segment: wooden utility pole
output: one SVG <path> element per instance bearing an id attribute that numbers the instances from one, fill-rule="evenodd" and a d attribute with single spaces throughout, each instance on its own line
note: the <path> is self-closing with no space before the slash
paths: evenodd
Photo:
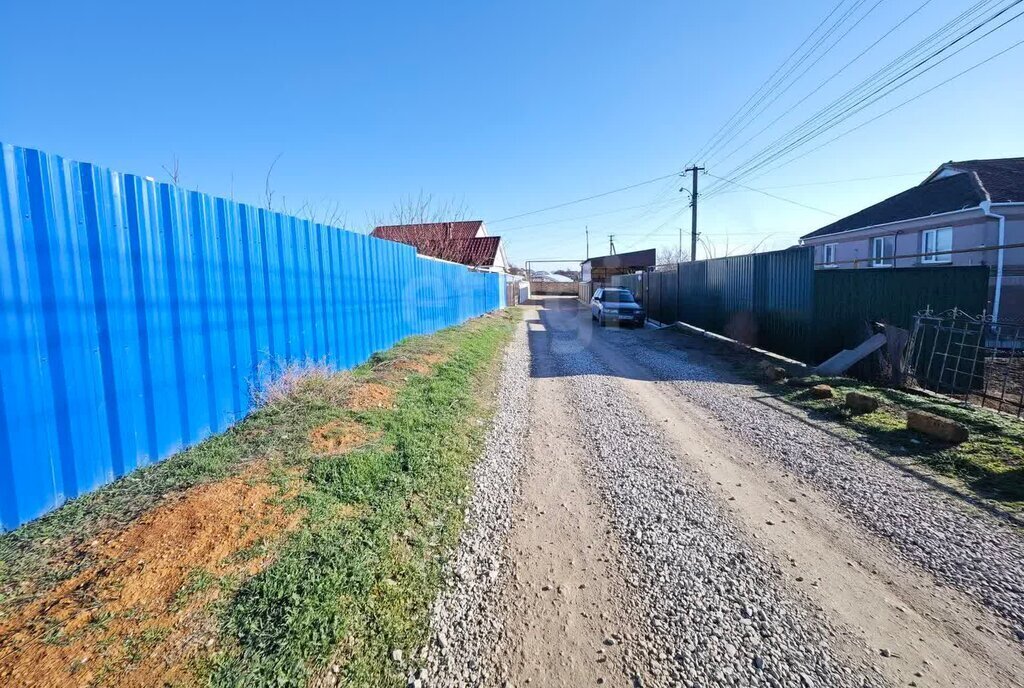
<path id="1" fill-rule="evenodd" d="M 698 172 L 706 169 L 700 166 L 687 167 L 684 172 L 692 172 L 692 185 L 691 200 L 690 204 L 692 209 L 691 236 L 691 261 L 696 261 L 697 239 L 698 235 L 697 228 L 697 212 L 698 190 Z"/>
<path id="2" fill-rule="evenodd" d="M 588 226 L 585 227 L 586 243 L 586 259 L 590 260 L 589 259 L 589 230 Z"/>

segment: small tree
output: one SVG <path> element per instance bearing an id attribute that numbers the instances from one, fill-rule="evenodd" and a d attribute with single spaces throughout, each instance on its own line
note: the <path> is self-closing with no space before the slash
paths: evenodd
<path id="1" fill-rule="evenodd" d="M 677 247 L 672 247 L 664 246 L 656 251 L 656 262 L 660 265 L 682 263 L 690 260 L 690 255 L 688 250 Z"/>
<path id="2" fill-rule="evenodd" d="M 470 239 L 465 237 L 459 237 L 455 231 L 455 222 L 470 220 L 471 210 L 464 200 L 454 199 L 441 200 L 421 190 L 417 196 L 407 196 L 394 203 L 388 212 L 376 213 L 371 216 L 371 228 L 383 226 L 406 225 L 431 225 L 420 233 L 417 243 L 417 247 L 420 253 L 452 262 L 465 262 L 467 245 Z"/>
<path id="3" fill-rule="evenodd" d="M 395 225 L 418 224 L 426 224 L 463 221 L 470 219 L 471 211 L 465 200 L 452 198 L 445 200 L 436 199 L 433 194 L 427 194 L 421 189 L 417 196 L 406 196 L 395 202 L 389 211 L 375 213 L 370 217 L 371 227 Z"/>

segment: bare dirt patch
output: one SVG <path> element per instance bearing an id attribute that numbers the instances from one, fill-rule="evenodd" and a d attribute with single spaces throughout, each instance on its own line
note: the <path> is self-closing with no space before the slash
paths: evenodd
<path id="1" fill-rule="evenodd" d="M 192 489 L 145 514 L 121 533 L 100 537 L 89 546 L 99 550 L 98 564 L 23 607 L 0 625 L 0 685 L 13 686 L 115 685 L 122 686 L 146 686 L 190 683 L 190 659 L 206 648 L 216 633 L 206 608 L 218 595 L 219 581 L 251 575 L 267 564 L 270 555 L 258 547 L 296 526 L 302 514 L 289 511 L 282 502 L 282 489 L 266 481 L 263 471 L 251 470 L 241 475 Z"/>
<path id="2" fill-rule="evenodd" d="M 421 353 L 411 357 L 401 357 L 394 359 L 391 366 L 392 370 L 399 372 L 411 372 L 419 374 L 428 374 L 432 372 L 435 367 L 446 360 L 448 357 L 440 353 Z"/>
<path id="3" fill-rule="evenodd" d="M 379 409 L 393 409 L 395 402 L 395 393 L 393 389 L 378 383 L 364 383 L 355 387 L 349 392 L 346 402 L 346 408 L 355 411 L 363 411 Z"/>
<path id="4" fill-rule="evenodd" d="M 380 431 L 371 431 L 359 424 L 348 420 L 336 420 L 317 427 L 310 431 L 310 444 L 313 451 L 321 455 L 338 455 L 365 444 L 381 436 Z"/>

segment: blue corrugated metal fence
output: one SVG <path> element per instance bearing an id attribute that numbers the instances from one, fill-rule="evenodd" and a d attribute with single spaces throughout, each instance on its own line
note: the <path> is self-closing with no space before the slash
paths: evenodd
<path id="1" fill-rule="evenodd" d="M 157 461 L 230 426 L 251 410 L 249 386 L 266 362 L 315 360 L 348 369 L 409 335 L 428 333 L 504 306 L 503 276 L 417 256 L 413 248 L 20 147 L 3 145 L 0 173 L 0 478 L 0 527 L 8 530 L 141 466 Z"/>

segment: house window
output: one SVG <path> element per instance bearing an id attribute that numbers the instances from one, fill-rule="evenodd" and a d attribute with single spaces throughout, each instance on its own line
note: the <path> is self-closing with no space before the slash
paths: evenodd
<path id="1" fill-rule="evenodd" d="M 895 237 L 891 235 L 887 236 L 875 237 L 872 240 L 872 250 L 871 254 L 873 267 L 885 267 L 892 266 L 895 246 Z"/>
<path id="2" fill-rule="evenodd" d="M 926 264 L 951 263 L 952 237 L 952 227 L 924 230 L 922 234 L 921 253 L 926 254 L 921 257 L 921 263 Z"/>
<path id="3" fill-rule="evenodd" d="M 823 265 L 827 267 L 836 267 L 836 257 L 837 243 L 828 243 L 823 246 Z"/>

